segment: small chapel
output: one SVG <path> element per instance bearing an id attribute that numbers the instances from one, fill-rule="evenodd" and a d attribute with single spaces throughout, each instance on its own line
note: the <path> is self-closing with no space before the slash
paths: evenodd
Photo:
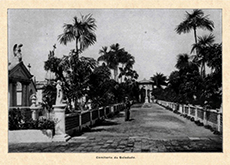
<path id="1" fill-rule="evenodd" d="M 22 44 L 19 45 L 15 44 L 13 50 L 13 58 L 11 62 L 9 63 L 8 68 L 8 85 L 9 83 L 8 90 L 8 97 L 9 107 L 23 107 L 30 106 L 31 104 L 31 98 L 30 100 L 31 95 L 36 93 L 36 86 L 32 78 L 33 76 L 24 64 L 22 60 L 22 56 L 21 51 Z"/>

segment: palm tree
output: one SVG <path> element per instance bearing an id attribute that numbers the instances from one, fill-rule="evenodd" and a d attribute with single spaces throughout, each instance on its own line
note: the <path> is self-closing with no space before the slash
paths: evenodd
<path id="1" fill-rule="evenodd" d="M 205 77 L 206 73 L 205 72 L 205 64 L 208 59 L 208 56 L 213 53 L 211 52 L 210 51 L 210 50 L 213 44 L 214 40 L 214 38 L 215 38 L 213 34 L 211 34 L 208 36 L 206 35 L 202 37 L 198 37 L 198 43 L 194 44 L 193 44 L 192 48 L 191 53 L 195 50 L 196 50 L 197 54 L 196 54 L 194 59 L 193 61 L 199 64 L 200 66 L 201 64 L 201 73 L 202 77 Z"/>
<path id="2" fill-rule="evenodd" d="M 193 28 L 194 33 L 195 43 L 197 43 L 197 33 L 196 35 L 197 28 L 206 29 L 210 31 L 213 31 L 214 25 L 213 21 L 209 20 L 208 15 L 206 16 L 204 16 L 204 12 L 202 10 L 198 9 L 194 9 L 192 13 L 191 14 L 187 12 L 186 13 L 185 20 L 178 25 L 175 30 L 178 34 L 185 33 L 189 33 Z"/>
<path id="3" fill-rule="evenodd" d="M 213 44 L 210 48 L 210 53 L 208 57 L 207 58 L 207 66 L 209 66 L 212 70 L 213 71 L 216 73 L 220 72 L 221 74 L 222 70 L 222 43 L 218 44 Z"/>
<path id="4" fill-rule="evenodd" d="M 167 81 L 166 75 L 165 77 L 162 73 L 156 73 L 155 76 L 154 74 L 152 78 L 151 76 L 151 80 L 154 82 L 154 86 L 155 84 L 158 89 L 162 89 L 162 86 L 166 86 L 167 85 L 166 81 Z"/>
<path id="5" fill-rule="evenodd" d="M 179 54 L 177 57 L 177 62 L 175 66 L 178 70 L 179 68 L 179 72 L 182 74 L 192 73 L 200 71 L 199 70 L 197 64 L 190 60 L 190 58 L 188 54 Z"/>
<path id="6" fill-rule="evenodd" d="M 93 45 L 96 41 L 96 36 L 94 32 L 96 29 L 95 19 L 93 17 L 92 19 L 92 14 L 89 14 L 85 16 L 81 15 L 81 19 L 79 19 L 75 16 L 73 20 L 73 24 L 64 24 L 63 29 L 64 27 L 64 32 L 58 36 L 58 40 L 59 40 L 61 44 L 67 45 L 68 42 L 76 41 L 76 46 L 75 50 L 77 58 L 78 60 L 79 53 L 86 49 L 88 46 Z"/>
<path id="7" fill-rule="evenodd" d="M 124 48 L 120 48 L 120 45 L 117 43 L 110 46 L 111 51 L 110 49 L 111 58 L 112 62 L 113 60 L 112 64 L 114 65 L 113 69 L 114 67 L 114 80 L 117 81 L 118 71 L 118 66 L 121 60 L 122 56 L 124 56 L 125 52 Z"/>
<path id="8" fill-rule="evenodd" d="M 121 57 L 123 57 L 126 53 L 124 49 L 125 48 L 120 48 L 119 44 L 118 43 L 114 44 L 110 46 L 110 50 L 108 51 L 107 52 L 107 47 L 102 47 L 101 51 L 100 49 L 98 53 L 102 55 L 98 58 L 98 61 L 104 61 L 108 64 L 107 65 L 109 68 L 114 70 L 114 80 L 117 81 L 118 70 L 118 66 L 120 62 Z"/>
<path id="9" fill-rule="evenodd" d="M 176 68 L 180 70 L 184 70 L 189 67 L 190 63 L 189 59 L 189 55 L 187 54 L 179 54 L 177 57 L 177 62 L 175 66 Z"/>
<path id="10" fill-rule="evenodd" d="M 132 73 L 132 69 L 134 62 L 135 64 L 135 59 L 132 55 L 127 52 L 123 52 L 125 53 L 121 53 L 119 57 L 119 61 L 122 65 L 123 66 L 119 67 L 120 71 L 120 73 L 118 77 L 118 79 L 119 77 L 122 83 L 122 77 L 127 75 L 131 75 L 129 74 Z M 130 76 L 133 77 L 137 77 L 135 76 Z"/>

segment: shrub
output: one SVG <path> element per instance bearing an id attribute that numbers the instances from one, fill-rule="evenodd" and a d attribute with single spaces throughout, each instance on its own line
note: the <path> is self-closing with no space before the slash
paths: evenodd
<path id="1" fill-rule="evenodd" d="M 55 127 L 55 123 L 53 120 L 45 119 L 47 118 L 42 118 L 38 120 L 31 120 L 33 119 L 23 121 L 23 117 L 20 110 L 18 109 L 14 109 L 10 111 L 9 112 L 9 130 L 13 130 L 28 129 L 52 129 L 54 131 Z"/>
<path id="2" fill-rule="evenodd" d="M 43 118 L 39 120 L 38 123 L 38 129 L 50 129 L 54 130 L 55 126 L 55 122 L 54 121 Z"/>
<path id="3" fill-rule="evenodd" d="M 9 130 L 16 130 L 20 128 L 20 125 L 22 121 L 23 117 L 20 110 L 18 109 L 12 109 L 14 110 L 10 110 L 9 113 Z"/>
<path id="4" fill-rule="evenodd" d="M 38 121 L 35 121 L 31 119 L 26 121 L 23 123 L 18 124 L 20 125 L 19 128 L 22 129 L 37 129 L 38 127 Z"/>

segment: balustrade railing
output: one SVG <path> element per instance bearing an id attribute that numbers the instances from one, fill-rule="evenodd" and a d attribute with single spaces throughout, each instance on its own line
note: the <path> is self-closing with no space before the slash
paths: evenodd
<path id="1" fill-rule="evenodd" d="M 80 130 L 84 127 L 92 125 L 96 123 L 96 121 L 103 119 L 101 118 L 106 118 L 113 115 L 113 114 L 117 113 L 123 109 L 123 104 L 116 104 L 111 106 L 101 107 L 96 109 L 92 109 L 85 111 L 80 112 L 72 114 L 66 114 L 65 117 L 65 124 L 64 122 L 65 132 L 67 134 L 71 134 L 75 131 L 79 131 Z"/>
<path id="2" fill-rule="evenodd" d="M 209 125 L 210 126 L 214 129 L 221 133 L 222 133 L 222 111 L 220 110 L 206 109 L 202 107 L 198 106 L 188 105 L 183 104 L 179 104 L 178 109 L 175 107 L 177 107 L 177 103 L 174 103 L 161 100 L 158 100 L 157 103 L 173 111 L 176 111 L 181 114 L 189 117 L 195 119 L 193 120 L 201 123 L 205 126 Z"/>

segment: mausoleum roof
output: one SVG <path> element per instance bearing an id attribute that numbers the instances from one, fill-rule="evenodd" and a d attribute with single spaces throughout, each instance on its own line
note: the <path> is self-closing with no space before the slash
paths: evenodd
<path id="1" fill-rule="evenodd" d="M 152 84 L 155 83 L 151 80 L 146 80 L 145 78 L 137 83 L 142 84 Z"/>

